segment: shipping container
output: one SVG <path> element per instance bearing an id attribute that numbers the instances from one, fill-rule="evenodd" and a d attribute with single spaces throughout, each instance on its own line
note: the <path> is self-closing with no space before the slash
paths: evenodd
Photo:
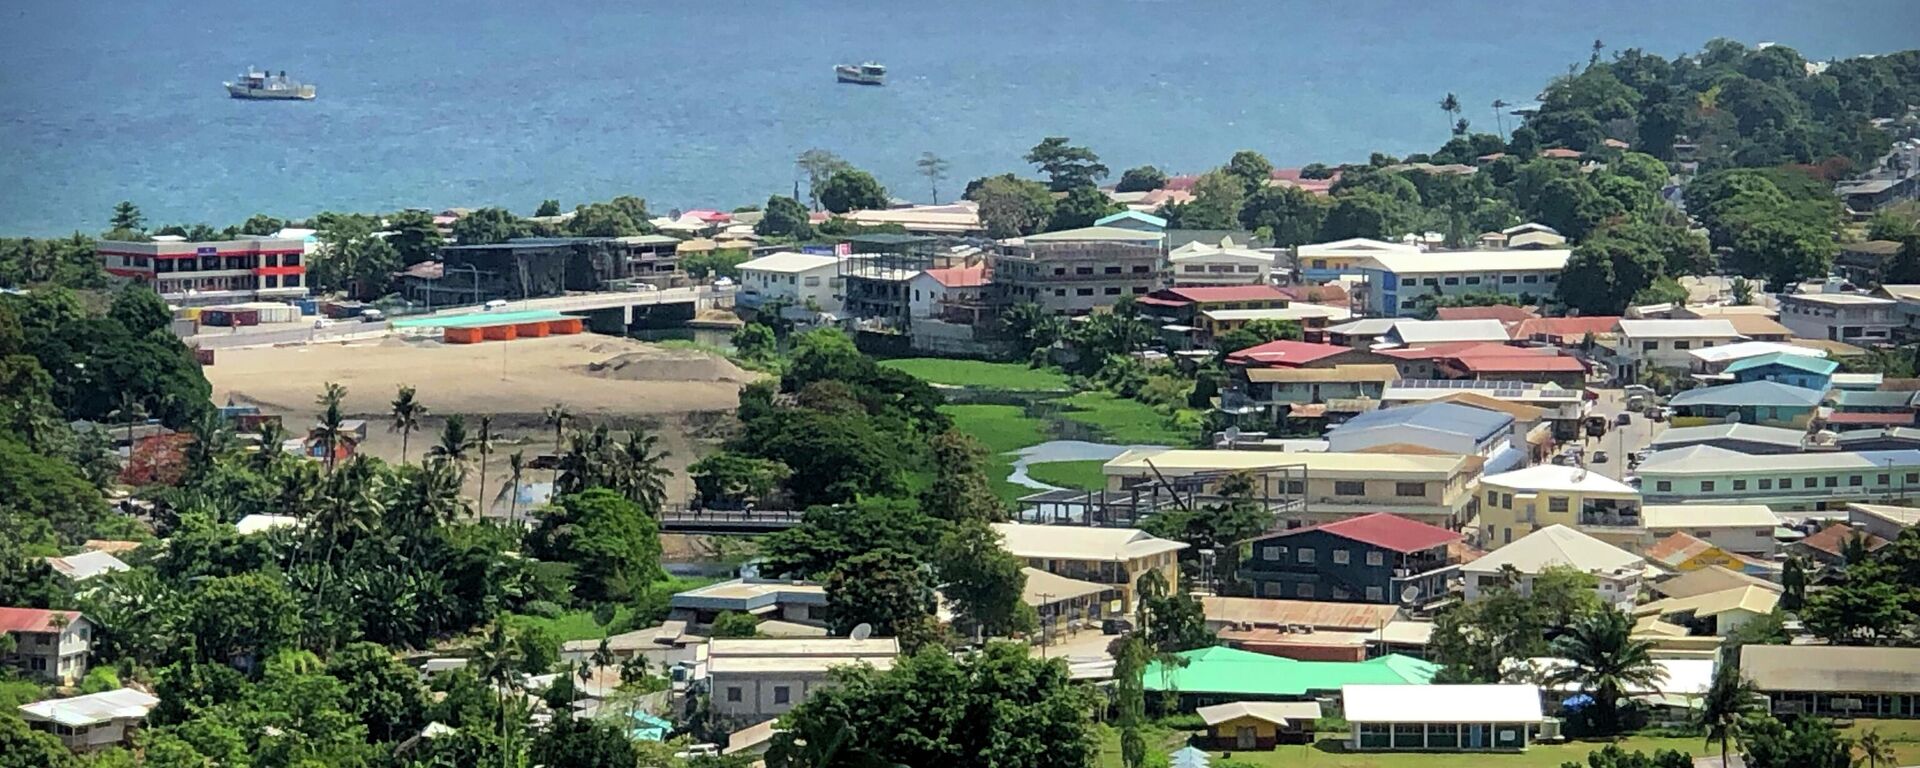
<path id="1" fill-rule="evenodd" d="M 293 305 L 274 302 L 251 302 L 234 306 L 234 308 L 249 310 L 257 312 L 261 323 L 291 323 L 299 321 L 300 315 L 299 309 Z"/>
<path id="2" fill-rule="evenodd" d="M 260 324 L 260 315 L 259 310 L 235 306 L 226 307 L 208 307 L 201 314 L 201 323 L 208 326 L 229 327 L 254 326 Z"/>
<path id="3" fill-rule="evenodd" d="M 302 316 L 311 316 L 318 313 L 318 304 L 317 300 L 311 299 L 302 299 L 296 302 Z"/>

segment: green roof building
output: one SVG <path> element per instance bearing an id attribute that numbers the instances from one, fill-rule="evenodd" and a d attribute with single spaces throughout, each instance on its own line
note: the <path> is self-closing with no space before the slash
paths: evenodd
<path id="1" fill-rule="evenodd" d="M 1149 664 L 1142 675 L 1145 691 L 1181 697 L 1184 704 L 1194 706 L 1221 701 L 1305 699 L 1318 694 L 1333 694 L 1346 685 L 1429 685 L 1440 668 L 1438 664 L 1394 653 L 1362 662 L 1302 661 L 1220 646 L 1178 653 L 1185 665 L 1164 665 L 1158 661 Z"/>

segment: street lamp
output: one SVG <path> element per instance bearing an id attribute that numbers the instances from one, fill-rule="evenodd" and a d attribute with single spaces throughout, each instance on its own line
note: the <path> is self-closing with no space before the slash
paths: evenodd
<path id="1" fill-rule="evenodd" d="M 480 297 L 479 284 L 479 271 L 475 265 L 470 263 L 461 266 L 471 272 L 473 281 L 473 301 L 476 305 L 484 303 Z M 443 277 L 445 272 L 454 271 L 459 271 L 459 268 L 449 267 L 443 267 Z"/>

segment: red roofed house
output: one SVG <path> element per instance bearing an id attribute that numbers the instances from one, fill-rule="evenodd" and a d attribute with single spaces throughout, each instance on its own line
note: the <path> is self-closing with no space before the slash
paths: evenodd
<path id="1" fill-rule="evenodd" d="M 25 608 L 0 607 L 0 632 L 12 636 L 13 648 L 0 657 L 0 662 L 23 671 L 31 676 L 65 685 L 73 684 L 83 677 L 87 670 L 91 639 L 91 622 L 78 612 Z"/>
<path id="2" fill-rule="evenodd" d="M 1251 542 L 1251 557 L 1242 563 L 1241 574 L 1260 597 L 1419 606 L 1445 597 L 1458 567 L 1449 559 L 1448 547 L 1462 539 L 1458 532 L 1385 513 L 1375 513 L 1311 527 L 1295 529 L 1265 536 Z"/>
<path id="3" fill-rule="evenodd" d="M 1846 524 L 1835 523 L 1795 543 L 1793 547 L 1801 553 L 1822 564 L 1830 566 L 1840 566 L 1846 563 L 1846 553 L 1851 541 L 1857 537 L 1863 549 L 1870 553 L 1890 544 L 1888 540 L 1864 531 L 1857 531 Z"/>
<path id="4" fill-rule="evenodd" d="M 1261 368 L 1331 368 L 1337 365 L 1386 362 L 1381 356 L 1369 351 L 1342 346 L 1291 340 L 1278 340 L 1230 353 L 1225 359 L 1226 365 Z"/>
<path id="5" fill-rule="evenodd" d="M 1488 319 L 1497 320 L 1509 325 L 1539 318 L 1537 314 L 1525 308 L 1511 305 L 1493 305 L 1489 306 L 1454 307 L 1441 307 L 1436 309 L 1436 320 L 1473 320 Z"/>
<path id="6" fill-rule="evenodd" d="M 1403 378 L 1496 381 L 1550 382 L 1569 388 L 1583 387 L 1588 367 L 1580 359 L 1559 354 L 1555 349 L 1518 347 L 1490 342 L 1473 342 L 1469 341 L 1422 345 L 1393 349 L 1380 350 L 1378 354 L 1394 359 Z"/>
<path id="7" fill-rule="evenodd" d="M 1351 298 L 1346 288 L 1338 283 L 1327 283 L 1318 285 L 1306 284 L 1276 286 L 1276 290 L 1287 296 L 1293 303 L 1307 303 L 1341 307 L 1350 307 Z"/>
<path id="8" fill-rule="evenodd" d="M 987 307 L 984 293 L 988 284 L 985 264 L 924 270 L 911 279 L 908 290 L 911 318 L 934 318 L 951 322 L 976 324 Z"/>
<path id="9" fill-rule="evenodd" d="M 1511 329 L 1515 342 L 1539 342 L 1564 347 L 1573 347 L 1581 345 L 1589 335 L 1597 338 L 1603 335 L 1618 333 L 1619 316 L 1585 316 L 1579 317 L 1538 318 L 1523 321 Z"/>
<path id="10" fill-rule="evenodd" d="M 1577 150 L 1566 148 L 1550 148 L 1540 152 L 1541 157 L 1556 159 L 1578 159 L 1582 157 L 1583 153 Z"/>
<path id="11" fill-rule="evenodd" d="M 1197 324 L 1199 312 L 1215 310 L 1263 309 L 1284 309 L 1292 303 L 1286 294 L 1269 285 L 1230 285 L 1226 286 L 1194 286 L 1167 288 L 1154 291 L 1136 300 L 1143 313 L 1159 317 L 1165 322 L 1193 325 Z"/>

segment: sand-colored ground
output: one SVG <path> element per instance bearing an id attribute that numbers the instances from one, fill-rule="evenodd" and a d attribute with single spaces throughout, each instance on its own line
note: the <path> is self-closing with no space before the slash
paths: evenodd
<path id="1" fill-rule="evenodd" d="M 451 345 L 394 336 L 374 341 L 222 350 L 207 372 L 217 403 L 253 404 L 285 417 L 290 432 L 306 429 L 318 409 L 314 402 L 326 381 L 345 385 L 348 415 L 369 421 L 364 453 L 390 460 L 401 459 L 402 437 L 389 429 L 389 404 L 401 384 L 413 386 L 431 413 L 423 430 L 410 438 L 407 458 L 415 460 L 432 444 L 447 415 L 464 413 L 471 433 L 480 415 L 492 415 L 499 438 L 486 470 L 489 498 L 501 489 L 509 453 L 522 450 L 530 457 L 553 449 L 553 432 L 543 421 L 544 408 L 561 402 L 586 425 L 603 424 L 616 431 L 642 426 L 659 436 L 676 476 L 669 486 L 670 499 L 683 499 L 692 489 L 684 474 L 685 466 L 709 450 L 714 431 L 728 422 L 740 387 L 758 375 L 699 351 L 666 348 L 625 338 L 587 334 L 468 345 Z M 468 472 L 468 495 L 480 493 L 477 466 Z M 546 480 L 545 472 L 528 479 Z"/>

